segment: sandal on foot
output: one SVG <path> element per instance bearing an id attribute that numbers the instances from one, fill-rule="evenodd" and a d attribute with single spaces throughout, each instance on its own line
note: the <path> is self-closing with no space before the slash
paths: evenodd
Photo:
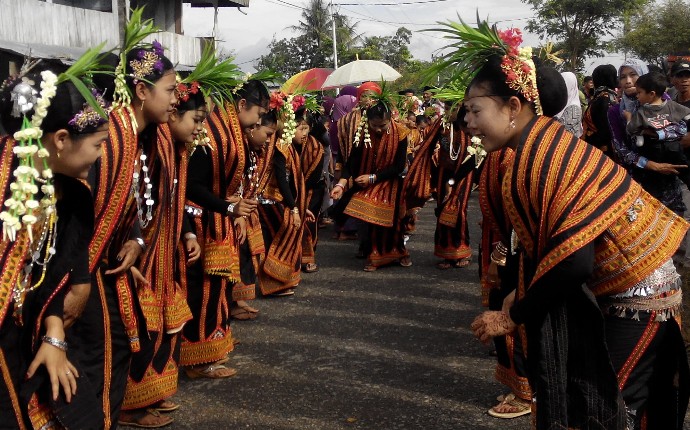
<path id="1" fill-rule="evenodd" d="M 288 288 L 288 289 L 274 293 L 271 294 L 271 296 L 278 297 L 282 297 L 291 296 L 295 294 L 294 289 L 292 288 Z"/>
<path id="2" fill-rule="evenodd" d="M 363 270 L 366 272 L 375 272 L 377 269 L 377 267 L 373 265 L 366 265 Z"/>
<path id="3" fill-rule="evenodd" d="M 444 261 L 437 263 L 436 267 L 440 270 L 447 270 L 453 267 L 453 261 L 445 260 Z"/>
<path id="4" fill-rule="evenodd" d="M 148 408 L 150 409 L 141 409 L 129 411 L 122 411 L 118 420 L 118 425 L 141 428 L 160 428 L 172 424 L 174 419 L 168 416 L 162 416 L 157 410 Z"/>
<path id="5" fill-rule="evenodd" d="M 237 370 L 227 367 L 221 364 L 212 364 L 207 366 L 199 368 L 191 367 L 186 367 L 185 371 L 187 375 L 190 379 L 205 378 L 214 379 L 218 379 L 229 378 L 237 374 Z"/>
<path id="6" fill-rule="evenodd" d="M 465 258 L 455 261 L 453 265 L 454 268 L 464 268 L 469 266 L 471 262 L 471 258 L 467 257 L 469 258 Z"/>
<path id="7" fill-rule="evenodd" d="M 512 393 L 505 396 L 502 402 L 488 410 L 489 415 L 499 418 L 510 419 L 522 416 L 531 413 L 531 403 L 515 397 Z"/>
<path id="8" fill-rule="evenodd" d="M 259 313 L 259 310 L 250 306 L 249 304 L 244 301 L 237 301 L 236 303 L 238 307 L 243 309 L 247 311 L 248 312 L 256 314 Z"/>
<path id="9" fill-rule="evenodd" d="M 399 262 L 400 266 L 405 267 L 410 267 L 412 266 L 412 262 L 410 257 L 408 256 L 401 258 Z"/>
<path id="10" fill-rule="evenodd" d="M 162 400 L 154 405 L 151 409 L 155 409 L 156 411 L 161 412 L 167 413 L 168 412 L 172 412 L 180 408 L 180 405 L 166 399 L 167 400 Z"/>
<path id="11" fill-rule="evenodd" d="M 304 265 L 303 264 L 302 270 L 303 272 L 308 273 L 313 273 L 318 272 L 319 268 L 317 264 L 315 263 L 308 263 Z"/>
<path id="12" fill-rule="evenodd" d="M 256 318 L 258 316 L 254 313 L 252 313 L 243 308 L 239 307 L 234 307 L 231 309 L 230 316 L 234 319 L 241 321 L 252 320 Z"/>

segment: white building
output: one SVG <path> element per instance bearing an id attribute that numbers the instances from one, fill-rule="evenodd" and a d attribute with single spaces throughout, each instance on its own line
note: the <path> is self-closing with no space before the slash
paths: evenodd
<path id="1" fill-rule="evenodd" d="M 151 18 L 162 31 L 152 38 L 160 41 L 166 49 L 166 54 L 174 64 L 192 66 L 196 64 L 201 54 L 203 39 L 184 35 L 182 16 L 183 2 L 194 7 L 248 7 L 250 0 L 0 0 L 0 73 L 1 79 L 18 70 L 26 54 L 38 58 L 74 58 L 87 48 L 106 42 L 109 49 L 118 45 L 129 11 L 133 8 L 144 6 L 144 18 Z"/>

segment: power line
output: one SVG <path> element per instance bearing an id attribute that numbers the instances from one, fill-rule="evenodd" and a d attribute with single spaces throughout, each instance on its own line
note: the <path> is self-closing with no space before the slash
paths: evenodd
<path id="1" fill-rule="evenodd" d="M 409 5 L 415 5 L 419 4 L 432 3 L 445 2 L 450 0 L 422 0 L 420 1 L 410 1 L 390 3 L 336 3 L 336 5 L 341 6 L 388 6 Z"/>

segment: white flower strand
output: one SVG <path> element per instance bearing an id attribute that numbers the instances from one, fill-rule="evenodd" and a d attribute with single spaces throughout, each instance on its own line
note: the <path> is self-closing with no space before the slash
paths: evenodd
<path id="1" fill-rule="evenodd" d="M 31 121 L 24 117 L 22 129 L 14 134 L 16 145 L 12 151 L 21 163 L 13 173 L 15 181 L 9 185 L 13 195 L 4 202 L 3 206 L 8 208 L 0 213 L 0 219 L 3 223 L 3 240 L 15 241 L 19 230 L 26 225 L 29 241 L 33 243 L 33 231 L 32 227 L 38 220 L 36 210 L 42 207 L 46 218 L 55 212 L 55 201 L 52 171 L 48 168 L 47 161 L 49 153 L 43 146 L 40 140 L 43 134 L 40 127 L 47 113 L 52 99 L 55 96 L 58 78 L 52 71 L 42 71 L 42 77 L 40 99 L 37 101 Z M 41 189 L 45 195 L 40 204 L 34 199 L 39 190 L 36 181 L 44 183 Z M 43 162 L 43 169 L 40 175 L 34 164 L 34 154 Z"/>
<path id="2" fill-rule="evenodd" d="M 482 139 L 476 135 L 471 138 L 471 145 L 467 149 L 468 155 L 463 161 L 463 163 L 469 160 L 473 156 L 475 156 L 475 168 L 479 167 L 485 158 L 487 154 L 481 141 Z"/>
<path id="3" fill-rule="evenodd" d="M 135 161 L 132 185 L 132 194 L 137 206 L 137 214 L 141 228 L 146 228 L 153 218 L 152 214 L 153 212 L 154 201 L 152 197 L 152 188 L 151 180 L 148 173 L 148 166 L 145 164 L 147 157 L 143 152 L 140 156 L 140 161 Z M 145 191 L 142 199 L 139 192 L 140 186 L 139 180 L 142 175 L 144 177 Z M 146 206 L 145 212 L 142 206 L 142 202 L 143 200 Z M 136 169 L 140 162 L 141 165 L 140 169 Z"/>
<path id="4" fill-rule="evenodd" d="M 362 133 L 364 137 L 364 146 L 371 148 L 372 144 L 368 124 L 368 120 L 366 110 L 364 110 L 353 142 L 354 147 L 359 147 L 361 137 Z"/>
<path id="5" fill-rule="evenodd" d="M 285 103 L 283 106 L 284 127 L 283 134 L 281 138 L 280 144 L 284 146 L 291 144 L 294 137 L 295 137 L 297 124 L 295 118 L 295 114 L 292 103 L 294 95 L 288 95 Z"/>

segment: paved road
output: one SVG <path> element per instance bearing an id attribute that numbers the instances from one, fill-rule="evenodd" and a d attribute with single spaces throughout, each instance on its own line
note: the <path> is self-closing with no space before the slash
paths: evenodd
<path id="1" fill-rule="evenodd" d="M 234 323 L 235 336 L 241 341 L 232 355 L 231 365 L 240 372 L 230 380 L 190 380 L 181 375 L 179 393 L 173 398 L 182 405 L 170 429 L 260 429 L 264 430 L 419 429 L 443 430 L 458 429 L 530 429 L 529 417 L 503 421 L 491 417 L 485 412 L 505 389 L 493 379 L 494 359 L 488 355 L 488 349 L 473 338 L 469 329 L 470 322 L 481 311 L 476 260 L 467 269 L 437 270 L 433 253 L 434 212 L 428 207 L 422 211 L 417 232 L 408 244 L 415 265 L 411 268 L 389 267 L 370 274 L 362 271 L 363 261 L 355 259 L 356 243 L 331 241 L 331 229 L 320 230 L 322 238 L 317 254 L 321 269 L 317 274 L 305 275 L 295 297 L 257 300 L 254 304 L 261 309 L 261 316 L 255 321 Z M 474 195 L 469 210 L 472 243 L 477 249 L 479 209 Z"/>
<path id="2" fill-rule="evenodd" d="M 230 380 L 190 380 L 181 375 L 179 392 L 174 399 L 182 404 L 170 429 L 406 429 L 529 429 L 528 418 L 505 421 L 487 416 L 486 410 L 504 390 L 493 378 L 494 359 L 488 355 L 487 348 L 474 339 L 469 330 L 470 321 L 481 311 L 476 263 L 465 269 L 439 270 L 434 267 L 437 260 L 433 255 L 433 210 L 427 208 L 422 211 L 418 229 L 408 244 L 414 264 L 411 268 L 389 267 L 370 274 L 362 271 L 363 262 L 354 258 L 356 243 L 331 241 L 331 229 L 323 229 L 317 255 L 322 270 L 315 274 L 305 275 L 295 297 L 258 300 L 254 304 L 262 310 L 258 320 L 234 323 L 235 336 L 241 341 L 232 355 L 231 365 L 240 372 Z M 477 244 L 479 211 L 475 197 L 469 210 L 473 247 Z"/>

